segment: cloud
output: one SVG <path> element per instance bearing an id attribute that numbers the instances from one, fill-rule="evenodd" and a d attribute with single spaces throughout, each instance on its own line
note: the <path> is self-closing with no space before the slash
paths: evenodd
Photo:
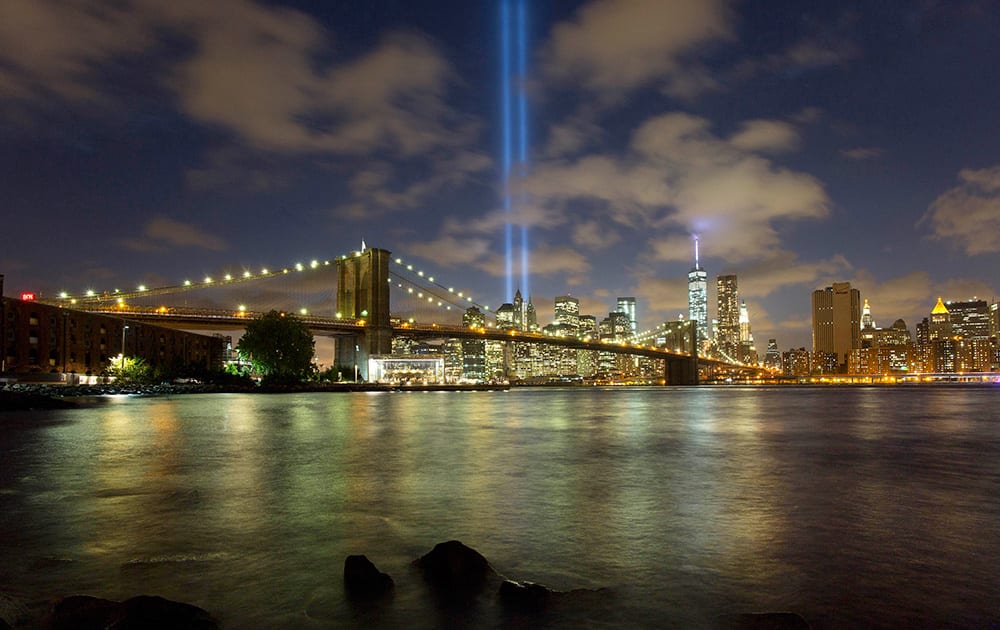
<path id="1" fill-rule="evenodd" d="M 810 175 L 777 167 L 767 159 L 741 147 L 739 142 L 725 142 L 711 133 L 708 121 L 688 114 L 669 113 L 647 121 L 633 134 L 632 147 L 645 165 L 661 173 L 671 194 L 664 201 L 673 211 L 666 214 L 667 222 L 685 233 L 668 235 L 654 244 L 654 249 L 659 260 L 689 260 L 691 247 L 686 234 L 697 233 L 702 235 L 709 254 L 734 262 L 766 258 L 781 243 L 775 225 L 780 221 L 825 217 L 828 212 L 829 200 L 821 183 Z M 773 148 L 789 145 L 792 135 L 780 122 L 757 121 L 745 128 L 744 145 Z"/>
<path id="2" fill-rule="evenodd" d="M 661 321 L 675 320 L 681 313 L 686 319 L 688 314 L 687 291 L 687 278 L 665 278 L 643 273 L 637 280 L 637 283 L 631 290 L 644 306 L 644 312 L 654 315 L 653 319 L 657 319 Z M 644 315 L 644 319 L 649 317 Z"/>
<path id="3" fill-rule="evenodd" d="M 736 148 L 744 151 L 753 152 L 778 153 L 796 150 L 799 146 L 800 136 L 796 128 L 787 122 L 775 120 L 753 120 L 742 123 L 740 130 L 729 138 L 729 143 Z"/>
<path id="4" fill-rule="evenodd" d="M 194 226 L 165 217 L 156 217 L 149 221 L 146 225 L 141 236 L 124 239 L 121 243 L 126 247 L 135 251 L 148 252 L 163 252 L 181 248 L 186 249 L 192 248 L 213 251 L 222 251 L 228 249 L 226 241 Z"/>
<path id="5" fill-rule="evenodd" d="M 98 68 L 112 58 L 144 50 L 153 42 L 152 34 L 140 18 L 121 3 L 96 3 L 70 0 L 58 3 L 33 0 L 5 0 L 0 6 L 0 98 L 38 101 L 53 97 L 62 99 L 91 101 L 100 99 L 100 92 L 94 84 Z"/>
<path id="6" fill-rule="evenodd" d="M 861 52 L 860 48 L 848 39 L 838 36 L 818 36 L 802 39 L 781 52 L 754 59 L 748 59 L 735 66 L 731 74 L 736 79 L 747 80 L 761 73 L 782 73 L 789 76 L 795 76 L 810 70 L 843 64 L 860 56 Z"/>
<path id="7" fill-rule="evenodd" d="M 445 266 L 451 266 L 479 264 L 490 255 L 489 243 L 486 239 L 468 238 L 460 238 L 453 236 L 444 236 L 432 241 L 416 241 L 404 245 L 403 249 L 407 254 L 428 260 L 433 260 L 437 264 Z"/>
<path id="8" fill-rule="evenodd" d="M 692 253 L 690 233 L 702 234 L 705 255 L 737 263 L 778 260 L 783 254 L 778 226 L 792 220 L 824 218 L 828 212 L 829 200 L 821 183 L 812 176 L 777 166 L 759 153 L 792 149 L 798 142 L 797 130 L 787 122 L 770 120 L 749 121 L 727 140 L 713 134 L 709 120 L 689 114 L 674 112 L 648 119 L 633 132 L 627 149 L 620 155 L 600 154 L 584 155 L 575 160 L 557 159 L 537 161 L 530 174 L 512 184 L 517 195 L 523 193 L 528 203 L 518 204 L 513 215 L 498 209 L 477 220 L 453 218 L 445 222 L 443 233 L 457 238 L 466 235 L 491 236 L 506 223 L 523 224 L 535 230 L 557 230 L 569 233 L 575 245 L 585 251 L 610 247 L 636 233 L 647 246 L 647 263 L 690 260 Z M 818 271 L 812 266 L 788 263 L 797 271 L 796 282 L 808 282 Z"/>
<path id="9" fill-rule="evenodd" d="M 432 194 L 447 188 L 456 188 L 477 174 L 490 168 L 493 164 L 493 159 L 479 151 L 457 149 L 445 155 L 434 156 L 423 164 L 423 170 L 417 174 L 401 172 L 393 163 L 381 161 L 369 161 L 349 179 L 348 186 L 352 200 L 336 208 L 333 213 L 341 218 L 357 220 L 371 219 L 395 212 L 417 208 Z"/>
<path id="10" fill-rule="evenodd" d="M 434 261 L 436 265 L 449 266 L 471 266 L 493 277 L 503 277 L 506 273 L 506 254 L 490 251 L 489 240 L 473 238 L 463 238 L 446 235 L 432 241 L 424 242 L 411 242 L 402 248 L 411 255 Z M 582 274 L 590 271 L 590 265 L 586 257 L 578 251 L 570 247 L 560 246 L 550 246 L 538 241 L 530 254 L 529 266 L 532 276 L 544 276 L 562 273 Z M 512 251 L 513 274 L 518 277 L 521 272 L 521 257 L 520 250 Z"/>
<path id="11" fill-rule="evenodd" d="M 394 149 L 406 158 L 441 146 L 452 146 L 463 143 L 458 116 L 444 104 L 443 95 L 451 71 L 442 54 L 427 40 L 414 34 L 393 34 L 382 39 L 375 48 L 359 58 L 337 65 L 316 63 L 326 49 L 326 39 L 318 24 L 302 14 L 245 3 L 229 3 L 229 7 L 219 7 L 219 15 L 203 15 L 194 25 L 199 52 L 177 66 L 169 79 L 185 112 L 194 119 L 229 131 L 250 147 L 275 151 L 323 151 L 346 154 L 364 154 L 380 148 Z"/>
<path id="12" fill-rule="evenodd" d="M 573 244 L 585 250 L 598 250 L 605 249 L 613 245 L 621 240 L 621 236 L 617 231 L 609 229 L 595 221 L 589 220 L 577 224 L 573 226 L 571 236 Z"/>
<path id="13" fill-rule="evenodd" d="M 105 99 L 103 79 L 119 57 L 147 54 L 157 62 L 150 65 L 175 97 L 182 112 L 197 122 L 228 132 L 237 142 L 257 150 L 280 152 L 325 152 L 355 156 L 386 148 L 405 158 L 466 144 L 476 128 L 443 101 L 453 77 L 449 62 L 429 39 L 413 33 L 389 33 L 364 54 L 348 60 L 332 56 L 331 35 L 313 18 L 299 11 L 245 0 L 171 0 L 135 0 L 129 3 L 97 3 L 73 0 L 58 3 L 12 0 L 0 4 L 0 98 L 41 100 L 53 97 L 70 101 Z M 181 40 L 190 46 L 163 45 Z"/>
<path id="14" fill-rule="evenodd" d="M 970 256 L 1000 252 L 1000 164 L 979 170 L 965 169 L 959 173 L 960 184 L 939 196 L 931 205 L 928 211 L 917 224 L 929 223 L 933 231 L 931 238 L 947 241 L 962 249 Z"/>
<path id="15" fill-rule="evenodd" d="M 838 255 L 825 260 L 807 262 L 799 260 L 793 252 L 780 251 L 768 258 L 740 268 L 738 275 L 738 288 L 740 296 L 747 298 L 753 297 L 760 298 L 770 295 L 786 287 L 798 286 L 815 288 L 819 282 L 832 277 L 839 277 L 852 270 L 851 264 L 842 256 Z"/>
<path id="16" fill-rule="evenodd" d="M 840 150 L 840 154 L 844 157 L 853 160 L 868 160 L 882 157 L 885 153 L 885 149 L 878 147 L 856 147 L 856 148 Z"/>
<path id="17" fill-rule="evenodd" d="M 732 36 L 732 17 L 726 3 L 721 0 L 675 0 L 671 2 L 656 0 L 594 0 L 581 8 L 573 18 L 554 26 L 545 53 L 545 73 L 558 81 L 578 83 L 590 91 L 601 92 L 613 98 L 621 92 L 659 81 L 679 92 L 691 92 L 691 85 L 682 87 L 684 69 L 683 58 L 703 45 Z"/>

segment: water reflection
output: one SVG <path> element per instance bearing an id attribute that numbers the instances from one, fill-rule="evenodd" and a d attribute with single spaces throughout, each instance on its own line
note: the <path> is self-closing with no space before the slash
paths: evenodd
<path id="1" fill-rule="evenodd" d="M 0 540 L 10 568 L 5 581 L 39 597 L 83 591 L 116 599 L 145 591 L 198 603 L 237 627 L 302 625 L 307 610 L 323 625 L 357 622 L 336 589 L 344 555 L 366 552 L 400 584 L 393 607 L 375 621 L 389 627 L 420 615 L 427 601 L 410 579 L 408 562 L 442 540 L 458 538 L 480 549 L 503 573 L 564 588 L 615 586 L 621 624 L 695 626 L 729 610 L 795 609 L 819 626 L 900 625 L 932 619 L 971 625 L 1000 618 L 993 562 L 1000 554 L 1000 427 L 994 390 L 654 388 L 614 389 L 455 393 L 180 397 L 148 400 L 122 399 L 36 424 L 13 423 L 1 443 L 4 467 L 0 497 Z"/>

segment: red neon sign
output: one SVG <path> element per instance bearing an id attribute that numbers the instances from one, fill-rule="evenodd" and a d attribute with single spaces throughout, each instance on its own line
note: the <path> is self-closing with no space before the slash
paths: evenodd
<path id="1" fill-rule="evenodd" d="M 22 292 L 20 296 L 22 301 L 36 301 L 36 294 L 33 292 Z"/>

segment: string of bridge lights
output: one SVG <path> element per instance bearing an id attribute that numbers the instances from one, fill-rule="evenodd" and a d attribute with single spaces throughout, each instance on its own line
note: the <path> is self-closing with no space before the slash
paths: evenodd
<path id="1" fill-rule="evenodd" d="M 59 300 L 73 304 L 111 299 L 121 306 L 127 298 L 152 296 L 233 284 L 276 277 L 293 273 L 314 270 L 332 265 L 331 260 L 312 259 L 308 264 L 298 262 L 293 265 L 274 270 L 264 266 L 257 274 L 247 269 L 237 276 L 227 272 L 220 277 L 206 276 L 200 281 L 185 279 L 180 284 L 151 288 L 139 283 L 134 290 L 126 291 L 116 288 L 112 291 L 99 291 L 88 289 L 80 294 L 72 294 L 63 290 L 58 294 Z M 428 283 L 442 292 L 447 292 L 448 296 L 443 297 L 433 293 L 426 287 L 411 279 L 390 271 L 390 274 L 400 281 L 394 282 L 391 276 L 387 281 L 419 299 L 426 299 L 429 304 L 451 310 L 453 306 L 460 308 L 475 306 L 484 311 L 489 311 L 491 307 L 475 302 L 471 295 L 440 283 L 420 269 L 415 269 L 412 264 L 406 263 L 400 258 L 396 258 L 392 261 L 401 268 L 414 274 L 424 282 Z M 342 255 L 332 259 L 335 261 L 360 256 L 362 252 L 356 251 L 349 255 Z M 237 309 L 241 312 L 246 312 L 247 307 L 241 304 Z M 308 311 L 303 308 L 298 312 L 302 315 L 307 315 Z"/>
<path id="2" fill-rule="evenodd" d="M 413 285 L 412 287 L 404 287 L 401 283 L 395 283 L 398 288 L 406 288 L 409 294 L 416 294 L 417 298 L 422 299 L 426 296 L 427 301 L 451 310 L 451 305 L 458 307 L 475 306 L 484 311 L 490 311 L 490 306 L 477 303 L 470 295 L 462 291 L 456 291 L 454 287 L 447 286 L 437 281 L 430 275 L 397 257 L 392 261 L 401 268 L 416 275 L 425 282 L 454 297 L 442 297 L 431 293 L 426 287 L 422 287 L 416 282 L 390 271 L 391 275 Z M 413 286 L 418 288 L 415 293 Z M 393 282 L 391 277 L 388 282 Z"/>
<path id="3" fill-rule="evenodd" d="M 327 260 L 321 261 L 313 259 L 307 265 L 300 262 L 290 267 L 286 267 L 273 271 L 266 267 L 256 274 L 249 270 L 245 270 L 239 275 L 226 273 L 219 280 L 210 275 L 205 276 L 203 280 L 197 282 L 186 278 L 180 285 L 169 285 L 162 287 L 149 288 L 144 284 L 138 284 L 134 290 L 126 291 L 116 288 L 112 291 L 98 292 L 92 289 L 88 289 L 82 294 L 73 294 L 63 291 L 58 294 L 59 299 L 66 300 L 74 304 L 80 301 L 91 301 L 112 298 L 120 301 L 125 298 L 142 296 L 157 295 L 179 291 L 192 290 L 228 284 L 234 284 L 249 281 L 275 277 L 292 273 L 313 270 L 331 265 L 331 261 Z"/>

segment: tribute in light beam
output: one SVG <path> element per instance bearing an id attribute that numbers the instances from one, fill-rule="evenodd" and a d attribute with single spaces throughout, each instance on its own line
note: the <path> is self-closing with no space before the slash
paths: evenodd
<path id="1" fill-rule="evenodd" d="M 515 200 L 511 193 L 511 177 L 513 173 L 522 179 L 527 174 L 528 158 L 528 108 L 526 91 L 527 73 L 527 0 L 518 0 L 516 10 L 516 43 L 512 32 L 511 3 L 515 0 L 500 0 L 501 41 L 500 88 L 501 96 L 501 170 L 503 205 L 505 213 L 506 287 L 506 298 L 508 302 L 513 301 L 514 213 Z M 529 295 L 529 263 L 528 226 L 522 223 L 520 231 L 520 245 L 521 291 Z M 517 195 L 516 204 L 523 206 L 527 201 L 526 194 L 523 190 Z M 516 44 L 516 71 L 513 56 Z M 515 109 L 514 97 L 515 88 L 517 101 Z"/>

